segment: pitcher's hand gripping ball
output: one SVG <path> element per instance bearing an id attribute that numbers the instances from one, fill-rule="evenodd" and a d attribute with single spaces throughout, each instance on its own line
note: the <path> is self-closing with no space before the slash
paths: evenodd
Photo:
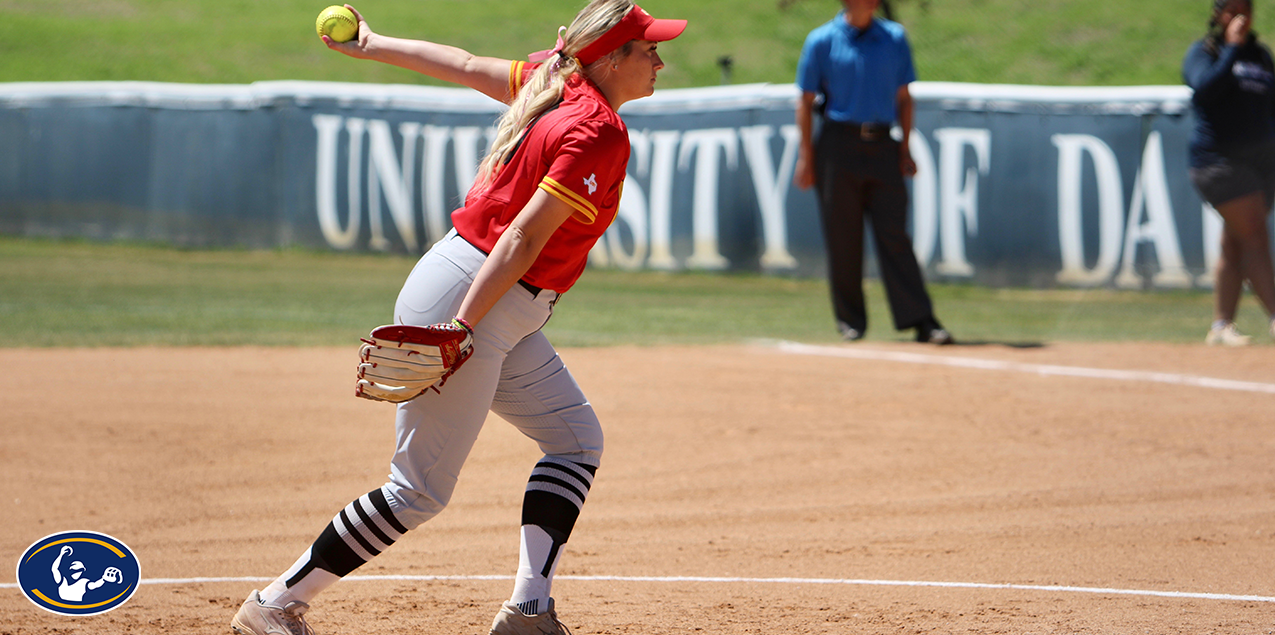
<path id="1" fill-rule="evenodd" d="M 319 14 L 316 23 L 316 31 L 321 36 L 326 35 L 336 42 L 344 42 L 349 41 L 357 37 L 359 28 L 358 21 L 354 13 L 344 6 L 334 5 L 326 8 Z"/>
<path id="2" fill-rule="evenodd" d="M 371 339 L 362 339 L 355 396 L 373 400 L 399 403 L 411 400 L 432 388 L 436 391 L 473 354 L 473 331 L 463 321 L 455 320 L 449 324 L 436 324 L 428 326 L 392 325 L 381 326 L 371 331 Z"/>

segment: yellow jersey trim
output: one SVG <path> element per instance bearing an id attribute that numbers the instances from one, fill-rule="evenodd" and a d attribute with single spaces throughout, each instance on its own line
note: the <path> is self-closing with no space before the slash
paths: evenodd
<path id="1" fill-rule="evenodd" d="M 586 224 L 591 224 L 595 221 L 599 214 L 595 206 L 589 201 L 551 178 L 546 176 L 538 186 L 541 189 L 561 200 L 577 210 L 584 217 L 579 219 Z"/>
<path id="2" fill-rule="evenodd" d="M 511 61 L 508 82 L 509 95 L 511 100 L 516 97 L 522 86 L 522 73 L 526 63 L 518 60 Z"/>

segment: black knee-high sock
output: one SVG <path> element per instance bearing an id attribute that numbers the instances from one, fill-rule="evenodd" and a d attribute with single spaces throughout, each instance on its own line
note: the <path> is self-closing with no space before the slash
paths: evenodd
<path id="1" fill-rule="evenodd" d="M 384 489 L 376 489 L 353 501 L 338 513 L 324 529 L 312 545 L 282 577 L 262 592 L 263 600 L 271 604 L 276 597 L 286 594 L 292 599 L 307 602 L 325 588 L 340 578 L 345 576 L 386 549 L 409 530 L 394 517 Z"/>
<path id="2" fill-rule="evenodd" d="M 567 542 L 591 486 L 597 467 L 546 455 L 536 466 L 528 482 L 522 509 L 522 545 L 518 576 L 511 600 L 526 614 L 535 614 L 545 609 L 553 574 L 562 546 Z"/>

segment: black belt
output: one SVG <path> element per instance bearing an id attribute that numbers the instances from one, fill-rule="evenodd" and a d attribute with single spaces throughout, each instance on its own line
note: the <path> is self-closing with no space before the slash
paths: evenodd
<path id="1" fill-rule="evenodd" d="M 863 141 L 878 141 L 889 137 L 892 126 L 888 123 L 872 122 L 858 122 L 850 121 L 842 122 L 829 119 L 827 123 L 857 135 Z"/>
<path id="2" fill-rule="evenodd" d="M 539 295 L 544 289 L 531 284 L 519 278 L 518 284 L 532 294 L 533 298 L 538 297 Z M 458 234 L 456 236 L 485 255 L 489 256 L 488 252 L 474 245 L 462 236 Z"/>
<path id="3" fill-rule="evenodd" d="M 518 279 L 518 284 L 531 293 L 533 297 L 537 297 L 544 289 L 531 284 L 522 279 Z"/>

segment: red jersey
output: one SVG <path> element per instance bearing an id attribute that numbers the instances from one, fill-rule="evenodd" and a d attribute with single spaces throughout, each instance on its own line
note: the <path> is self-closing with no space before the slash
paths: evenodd
<path id="1" fill-rule="evenodd" d="M 568 79 L 560 103 L 530 124 L 508 162 L 499 167 L 490 185 L 471 188 L 463 207 L 452 213 L 453 224 L 460 236 L 489 254 L 501 235 L 539 188 L 573 207 L 576 211 L 554 232 L 522 280 L 534 286 L 565 293 L 582 274 L 590 250 L 613 221 L 617 212 L 630 151 L 627 127 L 592 82 L 577 74 Z M 510 94 L 516 94 L 536 65 L 513 61 L 510 72 Z"/>

